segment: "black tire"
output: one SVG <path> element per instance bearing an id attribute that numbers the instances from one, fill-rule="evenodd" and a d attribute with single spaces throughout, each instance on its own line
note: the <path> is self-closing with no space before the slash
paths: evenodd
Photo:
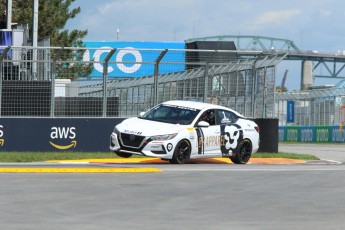
<path id="1" fill-rule="evenodd" d="M 191 151 L 191 147 L 190 143 L 186 140 L 181 140 L 177 145 L 174 151 L 172 159 L 169 160 L 170 163 L 175 164 L 183 164 L 189 159 Z"/>
<path id="2" fill-rule="evenodd" d="M 232 156 L 230 156 L 230 159 L 233 163 L 238 164 L 246 164 L 249 160 L 251 157 L 252 147 L 252 143 L 247 139 L 243 140 L 242 140 L 236 149 L 235 154 Z"/>
<path id="3" fill-rule="evenodd" d="M 128 158 L 132 156 L 134 154 L 120 152 L 114 151 L 115 154 L 120 157 L 124 158 Z"/>

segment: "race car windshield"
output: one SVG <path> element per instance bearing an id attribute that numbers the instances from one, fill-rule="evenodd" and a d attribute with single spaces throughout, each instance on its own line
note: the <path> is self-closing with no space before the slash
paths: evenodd
<path id="1" fill-rule="evenodd" d="M 187 125 L 191 123 L 195 118 L 200 111 L 200 110 L 195 109 L 191 108 L 172 105 L 158 105 L 150 110 L 140 118 L 150 120 L 168 123 Z"/>

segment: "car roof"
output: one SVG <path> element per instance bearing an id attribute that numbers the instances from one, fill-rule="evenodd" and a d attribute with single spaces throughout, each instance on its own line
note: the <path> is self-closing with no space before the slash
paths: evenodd
<path id="1" fill-rule="evenodd" d="M 179 106 L 191 108 L 201 110 L 210 108 L 217 109 L 223 109 L 228 110 L 235 113 L 237 115 L 241 117 L 243 117 L 243 115 L 239 113 L 238 112 L 224 106 L 222 106 L 214 104 L 207 103 L 194 101 L 175 100 L 174 100 L 165 102 L 161 103 L 163 104 L 167 104 Z"/>

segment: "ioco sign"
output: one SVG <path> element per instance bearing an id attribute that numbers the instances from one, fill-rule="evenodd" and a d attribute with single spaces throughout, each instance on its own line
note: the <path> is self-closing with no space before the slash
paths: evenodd
<path id="1" fill-rule="evenodd" d="M 174 63 L 185 63 L 185 52 L 183 50 L 186 44 L 182 42 L 85 42 L 86 50 L 83 55 L 83 61 L 92 62 L 94 68 L 89 77 L 94 78 L 103 77 L 103 64 L 105 58 L 112 49 L 116 48 L 117 50 L 109 60 L 107 72 L 108 72 L 108 77 L 136 77 L 152 75 L 154 74 L 154 63 L 157 58 L 163 49 L 181 49 L 180 52 L 167 53 L 164 57 L 165 62 Z M 185 70 L 185 65 L 181 64 L 164 64 L 159 68 L 160 74 Z"/>

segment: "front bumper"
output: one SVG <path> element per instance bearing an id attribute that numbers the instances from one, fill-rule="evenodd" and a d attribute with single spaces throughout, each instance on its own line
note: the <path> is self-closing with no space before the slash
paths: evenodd
<path id="1" fill-rule="evenodd" d="M 160 158 L 171 159 L 172 157 L 173 152 L 171 148 L 167 148 L 167 146 L 173 145 L 171 143 L 167 143 L 167 141 L 152 141 L 147 137 L 143 138 L 143 140 L 140 144 L 139 146 L 135 146 L 131 145 L 131 142 L 127 140 L 125 141 L 121 138 L 121 134 L 116 134 L 118 133 L 113 132 L 110 137 L 110 144 L 109 149 L 112 151 L 119 152 L 123 152 L 132 154 L 141 155 L 152 157 L 156 157 Z"/>

